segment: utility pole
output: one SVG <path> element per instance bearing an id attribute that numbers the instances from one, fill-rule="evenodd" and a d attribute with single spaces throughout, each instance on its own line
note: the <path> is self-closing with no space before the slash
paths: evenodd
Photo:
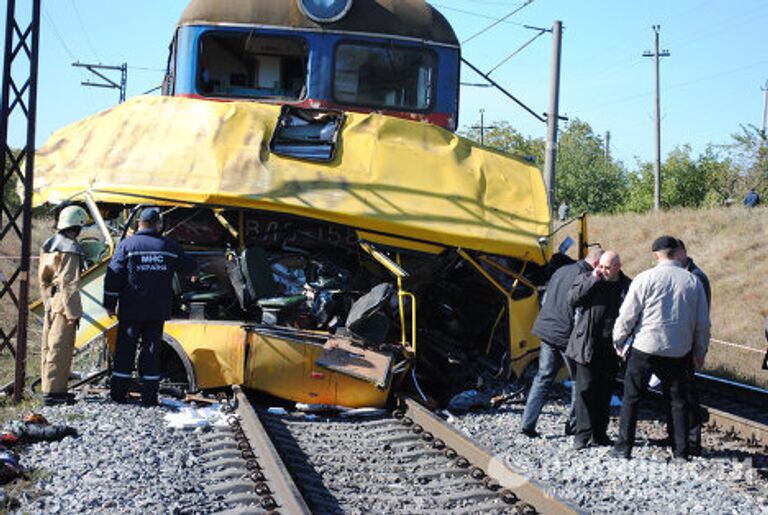
<path id="1" fill-rule="evenodd" d="M 765 86 L 760 89 L 765 92 L 764 109 L 763 114 L 761 134 L 762 138 L 762 145 L 766 145 L 766 124 L 768 117 L 768 81 L 767 79 Z"/>
<path id="2" fill-rule="evenodd" d="M 606 162 L 608 162 L 610 158 L 610 140 L 611 136 L 610 131 L 607 130 L 605 133 L 605 139 L 604 158 Z"/>
<path id="3" fill-rule="evenodd" d="M 126 99 L 127 79 L 127 63 L 117 66 L 112 66 L 97 64 L 88 64 L 76 62 L 71 65 L 74 67 L 78 67 L 86 69 L 104 81 L 105 82 L 80 82 L 85 86 L 115 89 L 119 89 L 119 103 L 123 103 Z M 121 78 L 119 84 L 100 72 L 99 70 L 108 71 L 121 71 Z"/>
<path id="4" fill-rule="evenodd" d="M 558 132 L 560 75 L 561 53 L 562 23 L 558 19 L 553 26 L 552 68 L 551 73 L 549 110 L 547 114 L 547 137 L 545 153 L 544 180 L 548 195 L 550 210 L 554 209 L 555 205 L 556 173 L 557 142 Z"/>
<path id="5" fill-rule="evenodd" d="M 8 0 L 5 28 L 4 51 L 0 99 L 0 160 L 3 166 L 0 176 L 0 194 L 14 175 L 23 187 L 22 203 L 20 207 L 10 207 L 0 195 L 0 212 L 4 215 L 0 221 L 0 242 L 9 249 L 18 249 L 20 260 L 12 265 L 3 263 L 0 272 L 0 308 L 9 308 L 0 320 L 0 355 L 7 351 L 15 361 L 13 401 L 18 404 L 22 399 L 25 387 L 27 355 L 31 246 L 33 175 L 34 169 L 41 9 L 41 0 L 23 1 L 18 9 L 16 0 Z M 24 146 L 18 153 L 11 151 L 8 128 L 12 126 L 24 127 L 26 139 Z M 10 166 L 6 172 L 6 163 Z"/>
<path id="6" fill-rule="evenodd" d="M 655 48 L 654 52 L 646 51 L 642 54 L 645 57 L 653 57 L 655 61 L 655 147 L 656 155 L 654 171 L 655 171 L 654 192 L 654 207 L 657 212 L 660 208 L 661 186 L 661 138 L 660 115 L 660 69 L 659 65 L 660 57 L 667 57 L 671 55 L 668 50 L 659 51 L 659 39 L 660 25 L 652 25 L 655 37 Z"/>
<path id="7" fill-rule="evenodd" d="M 484 140 L 485 133 L 485 129 L 495 129 L 495 126 L 484 126 L 484 113 L 485 109 L 480 109 L 480 122 L 479 126 L 472 126 L 471 129 L 479 129 L 480 133 L 480 144 L 484 146 L 485 145 Z"/>

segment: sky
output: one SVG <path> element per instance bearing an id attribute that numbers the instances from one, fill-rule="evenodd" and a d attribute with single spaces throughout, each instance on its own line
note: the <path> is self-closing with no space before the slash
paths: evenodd
<path id="1" fill-rule="evenodd" d="M 761 127 L 768 74 L 768 3 L 764 0 L 650 0 L 639 2 L 618 0 L 430 0 L 452 24 L 462 45 L 463 57 L 484 71 L 491 70 L 539 33 L 524 25 L 550 29 L 556 19 L 563 23 L 560 115 L 585 121 L 601 136 L 610 130 L 612 155 L 633 169 L 637 162 L 654 160 L 654 59 L 641 55 L 654 49 L 652 25 L 660 25 L 660 46 L 672 55 L 661 60 L 662 154 L 687 143 L 699 154 L 709 143 L 726 145 L 742 123 Z M 118 102 L 118 91 L 82 86 L 80 82 L 96 78 L 71 64 L 75 61 L 111 65 L 129 64 L 127 97 L 137 96 L 160 85 L 175 24 L 188 0 L 132 0 L 128 2 L 97 0 L 44 0 L 41 33 L 37 129 L 38 147 L 55 130 L 110 107 Z M 548 110 L 552 54 L 552 35 L 546 32 L 497 68 L 490 76 L 538 114 Z M 546 126 L 500 93 L 488 88 L 465 86 L 461 89 L 459 128 L 479 124 L 480 109 L 484 109 L 486 126 L 503 119 L 526 136 L 546 137 Z M 11 124 L 10 145 L 20 146 L 24 128 L 14 119 Z M 464 66 L 461 80 L 470 84 L 484 81 Z M 17 0 L 19 13 L 28 13 L 30 0 Z M 479 35 L 475 35 L 514 11 L 519 11 Z M 0 25 L 4 35 L 6 9 L 2 10 Z"/>

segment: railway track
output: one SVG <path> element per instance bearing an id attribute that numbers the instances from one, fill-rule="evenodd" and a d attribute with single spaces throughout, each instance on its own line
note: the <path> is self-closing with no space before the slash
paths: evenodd
<path id="1" fill-rule="evenodd" d="M 763 389 L 703 374 L 696 373 L 696 382 L 701 404 L 709 410 L 709 426 L 722 432 L 736 436 L 755 446 L 759 445 L 768 448 L 768 390 Z"/>
<path id="2" fill-rule="evenodd" d="M 226 513 L 452 513 L 577 513 L 574 508 L 554 498 L 540 486 L 511 470 L 498 458 L 410 398 L 400 398 L 400 407 L 391 414 L 380 412 L 369 418 L 337 417 L 330 418 L 298 413 L 271 413 L 262 407 L 251 405 L 244 393 L 236 388 L 228 427 L 207 435 L 203 444 L 206 451 L 202 457 L 210 470 L 209 489 L 222 496 L 231 509 Z"/>

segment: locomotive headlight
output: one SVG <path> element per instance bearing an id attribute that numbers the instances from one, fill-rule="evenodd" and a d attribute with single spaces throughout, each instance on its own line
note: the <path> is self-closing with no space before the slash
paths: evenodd
<path id="1" fill-rule="evenodd" d="M 311 19 L 319 23 L 329 23 L 337 21 L 345 16 L 352 6 L 353 0 L 297 0 L 300 10 Z"/>

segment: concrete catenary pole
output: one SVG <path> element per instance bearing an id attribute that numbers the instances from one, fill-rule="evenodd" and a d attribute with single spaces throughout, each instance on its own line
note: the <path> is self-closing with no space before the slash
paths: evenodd
<path id="1" fill-rule="evenodd" d="M 768 82 L 767 80 L 765 86 L 761 88 L 764 93 L 765 98 L 764 101 L 764 108 L 763 113 L 761 134 L 762 138 L 762 145 L 766 145 L 766 129 L 767 129 L 766 125 L 768 118 Z"/>
<path id="2" fill-rule="evenodd" d="M 666 50 L 660 52 L 659 47 L 659 39 L 660 25 L 653 25 L 652 28 L 654 32 L 654 42 L 655 44 L 653 52 L 647 51 L 642 54 L 646 57 L 653 57 L 655 61 L 655 155 L 654 174 L 655 178 L 654 183 L 654 208 L 658 211 L 661 205 L 660 201 L 661 193 L 661 135 L 660 112 L 660 57 L 666 57 L 671 54 Z"/>
<path id="3" fill-rule="evenodd" d="M 561 54 L 562 24 L 559 20 L 554 22 L 553 27 L 552 67 L 551 74 L 549 110 L 547 116 L 547 137 L 545 153 L 544 181 L 548 194 L 550 209 L 554 209 L 556 202 L 555 198 L 556 182 L 556 166 L 559 108 L 560 70 Z"/>
<path id="4" fill-rule="evenodd" d="M 610 131 L 606 131 L 605 134 L 605 139 L 604 158 L 607 163 L 610 159 L 610 142 L 611 136 Z"/>

